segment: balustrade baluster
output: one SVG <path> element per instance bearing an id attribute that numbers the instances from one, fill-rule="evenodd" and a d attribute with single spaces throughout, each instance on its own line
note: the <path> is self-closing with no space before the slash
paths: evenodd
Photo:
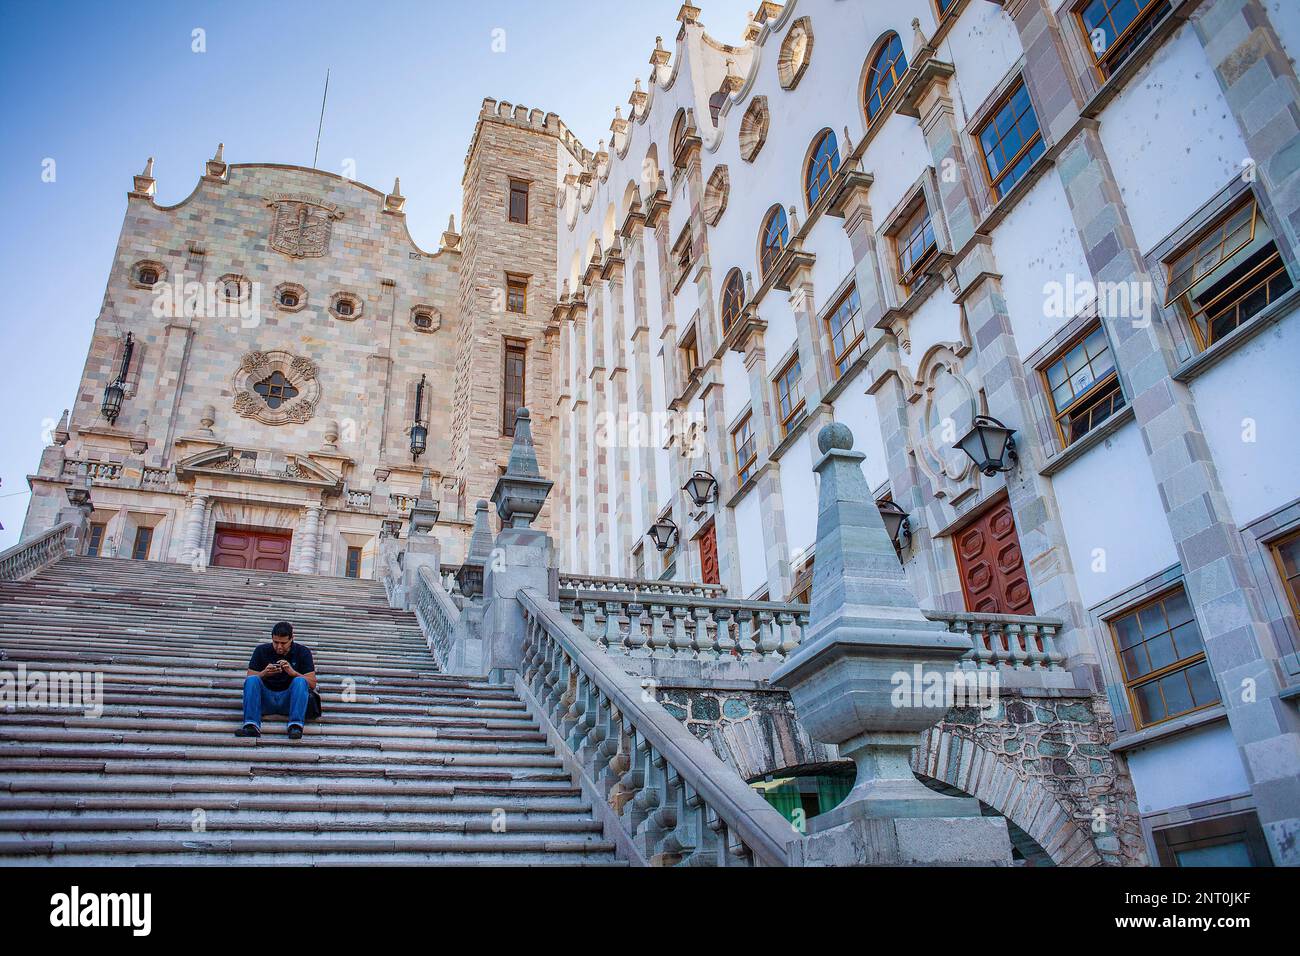
<path id="1" fill-rule="evenodd" d="M 1008 623 L 1004 627 L 1009 655 L 1015 669 L 1020 670 L 1025 669 L 1027 654 L 1022 647 L 1023 627 L 1018 623 Z"/>
<path id="2" fill-rule="evenodd" d="M 794 620 L 793 614 L 786 612 L 779 612 L 777 618 L 780 629 L 781 643 L 778 651 L 783 659 L 788 659 L 799 646 L 792 627 Z"/>
<path id="3" fill-rule="evenodd" d="M 754 612 L 749 609 L 741 609 L 736 612 L 738 638 L 737 645 L 740 658 L 745 661 L 754 660 L 757 644 L 754 638 L 753 627 Z"/>
<path id="4" fill-rule="evenodd" d="M 720 658 L 724 660 L 731 659 L 734 655 L 736 643 L 731 633 L 731 626 L 732 610 L 723 608 L 716 610 L 714 614 L 717 651 Z"/>
<path id="5" fill-rule="evenodd" d="M 696 660 L 712 660 L 717 658 L 713 640 L 708 630 L 710 615 L 708 608 L 696 607 L 692 609 L 695 620 L 695 631 L 693 645 Z"/>
<path id="6" fill-rule="evenodd" d="M 670 645 L 670 638 L 664 627 L 664 621 L 668 614 L 667 606 L 660 604 L 649 604 L 651 623 L 649 642 L 650 657 L 660 659 L 665 659 L 673 657 L 673 651 Z"/>
<path id="7" fill-rule="evenodd" d="M 758 614 L 759 623 L 758 646 L 760 660 L 773 661 L 780 660 L 778 655 L 780 644 L 779 637 L 775 630 L 775 615 L 770 610 L 760 610 Z"/>
<path id="8" fill-rule="evenodd" d="M 687 631 L 686 620 L 690 609 L 680 606 L 675 606 L 670 610 L 673 618 L 672 657 L 679 659 L 689 659 L 693 657 L 692 643 Z"/>
<path id="9" fill-rule="evenodd" d="M 627 613 L 629 622 L 627 636 L 628 656 L 636 658 L 646 658 L 651 656 L 651 649 L 646 647 L 648 639 L 644 629 L 645 606 L 639 603 L 632 603 L 627 606 Z"/>
<path id="10" fill-rule="evenodd" d="M 600 644 L 607 652 L 617 654 L 627 653 L 624 644 L 624 635 L 620 625 L 623 614 L 623 606 L 616 602 L 604 602 L 605 629 Z"/>

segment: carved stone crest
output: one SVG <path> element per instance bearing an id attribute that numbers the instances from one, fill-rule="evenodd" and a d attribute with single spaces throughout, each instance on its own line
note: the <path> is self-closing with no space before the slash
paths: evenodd
<path id="1" fill-rule="evenodd" d="M 335 206 L 307 196 L 292 194 L 280 194 L 267 203 L 273 208 L 273 219 L 269 243 L 272 249 L 293 257 L 322 257 L 328 252 L 332 229 L 332 222 L 342 215 Z"/>
<path id="2" fill-rule="evenodd" d="M 318 407 L 321 391 L 318 366 L 310 359 L 279 350 L 265 352 L 251 351 L 242 356 L 233 379 L 233 409 L 238 415 L 270 425 L 307 422 L 313 417 Z"/>

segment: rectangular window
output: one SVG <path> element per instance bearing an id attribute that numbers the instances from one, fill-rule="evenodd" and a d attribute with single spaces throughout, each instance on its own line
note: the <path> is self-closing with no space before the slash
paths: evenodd
<path id="1" fill-rule="evenodd" d="M 1087 330 L 1058 353 L 1040 372 L 1051 407 L 1062 448 L 1072 444 L 1123 407 L 1125 402 L 1105 332 L 1098 323 Z"/>
<path id="2" fill-rule="evenodd" d="M 516 412 L 525 405 L 526 359 L 526 344 L 507 340 L 504 349 L 503 386 L 504 400 L 502 434 L 509 437 L 514 437 Z"/>
<path id="3" fill-rule="evenodd" d="M 1300 530 L 1273 544 L 1272 547 L 1290 604 L 1292 613 L 1300 626 Z"/>
<path id="4" fill-rule="evenodd" d="M 527 298 L 528 282 L 527 278 L 508 274 L 506 282 L 506 308 L 509 312 L 522 314 L 527 312 Z"/>
<path id="5" fill-rule="evenodd" d="M 1015 84 L 978 129 L 976 135 L 979 141 L 990 186 L 997 200 L 1003 198 L 1045 150 L 1035 112 L 1022 78 Z"/>
<path id="6" fill-rule="evenodd" d="M 89 556 L 99 556 L 103 542 L 106 526 L 104 523 L 93 523 L 90 525 L 86 553 Z"/>
<path id="7" fill-rule="evenodd" d="M 644 546 L 639 544 L 634 550 L 632 556 L 632 564 L 633 578 L 637 580 L 646 580 L 646 566 Z"/>
<path id="8" fill-rule="evenodd" d="M 349 578 L 359 578 L 360 574 L 362 555 L 362 548 L 353 546 L 347 548 L 345 571 L 345 576 Z"/>
<path id="9" fill-rule="evenodd" d="M 921 201 L 917 207 L 905 220 L 895 237 L 899 279 L 909 296 L 932 256 L 937 252 L 937 245 L 929 212 L 925 202 Z"/>
<path id="10" fill-rule="evenodd" d="M 859 317 L 861 305 L 857 289 L 854 285 L 849 290 L 835 307 L 827 319 L 827 324 L 832 356 L 837 378 L 845 374 L 854 361 L 863 353 L 863 333 Z"/>
<path id="11" fill-rule="evenodd" d="M 1194 821 L 1186 824 L 1153 830 L 1152 837 L 1159 865 L 1169 867 L 1199 867 L 1208 866 L 1263 867 L 1272 866 L 1271 857 L 1255 811 L 1246 812 Z"/>
<path id="12" fill-rule="evenodd" d="M 1085 41 L 1091 52 L 1096 66 L 1103 78 L 1108 78 L 1114 71 L 1171 10 L 1168 0 L 1085 0 L 1074 10 Z"/>
<path id="13" fill-rule="evenodd" d="M 732 432 L 732 444 L 736 462 L 737 484 L 741 487 L 753 476 L 756 459 L 756 443 L 752 428 L 752 414 L 747 414 L 737 427 Z"/>
<path id="14" fill-rule="evenodd" d="M 132 559 L 137 560 L 147 560 L 152 539 L 153 529 L 149 527 L 137 527 L 135 535 L 132 550 Z"/>
<path id="15" fill-rule="evenodd" d="M 1199 351 L 1205 349 L 1233 331 L 1289 290 L 1293 285 L 1268 224 L 1259 213 L 1257 204 L 1252 196 L 1213 224 L 1166 263 L 1168 271 L 1166 306 L 1175 306 L 1192 327 Z"/>
<path id="16" fill-rule="evenodd" d="M 802 393 L 800 360 L 797 352 L 779 373 L 775 382 L 778 412 L 780 422 L 781 436 L 785 436 L 804 407 L 804 398 Z"/>
<path id="17" fill-rule="evenodd" d="M 529 204 L 529 183 L 511 179 L 509 195 L 509 218 L 512 223 L 528 224 Z"/>
<path id="18" fill-rule="evenodd" d="M 1220 700 L 1218 686 L 1206 660 L 1201 635 L 1185 593 L 1180 588 L 1113 619 L 1109 622 L 1134 717 L 1139 728 L 1154 724 L 1213 705 Z"/>
<path id="19" fill-rule="evenodd" d="M 679 347 L 682 363 L 684 378 L 689 379 L 692 374 L 700 369 L 697 333 L 693 326 L 686 334 Z"/>

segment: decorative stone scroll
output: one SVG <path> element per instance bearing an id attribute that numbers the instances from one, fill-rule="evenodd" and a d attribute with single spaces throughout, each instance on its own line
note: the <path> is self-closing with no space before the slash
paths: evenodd
<path id="1" fill-rule="evenodd" d="M 322 257 L 328 252 L 332 231 L 332 221 L 343 217 L 337 206 L 306 195 L 294 194 L 278 194 L 267 201 L 274 211 L 269 242 L 272 249 L 293 257 Z"/>
<path id="2" fill-rule="evenodd" d="M 265 352 L 251 351 L 242 356 L 233 380 L 233 409 L 242 417 L 254 419 L 268 425 L 298 424 L 307 422 L 315 415 L 321 390 L 318 378 L 318 367 L 312 360 L 279 350 Z M 258 394 L 256 386 L 278 372 L 295 393 L 273 407 L 263 395 Z"/>

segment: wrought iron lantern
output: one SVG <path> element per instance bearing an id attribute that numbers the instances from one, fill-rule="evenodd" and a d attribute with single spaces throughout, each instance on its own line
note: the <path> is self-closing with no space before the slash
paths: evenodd
<path id="1" fill-rule="evenodd" d="M 125 394 L 126 382 L 134 347 L 133 336 L 129 331 L 126 337 L 122 363 L 117 376 L 105 389 L 101 409 L 103 416 L 109 421 L 110 425 L 114 424 L 120 413 Z"/>
<path id="2" fill-rule="evenodd" d="M 655 545 L 656 549 L 661 553 L 671 547 L 675 547 L 679 534 L 677 526 L 670 518 L 664 517 L 655 522 L 650 528 L 647 533 Z"/>
<path id="3" fill-rule="evenodd" d="M 410 432 L 410 445 L 413 461 L 417 460 L 427 449 L 428 428 L 423 417 L 424 401 L 424 394 L 426 378 L 423 374 L 417 386 L 415 406 L 415 417 Z"/>
<path id="4" fill-rule="evenodd" d="M 996 419 L 988 416 L 976 416 L 969 431 L 954 446 L 965 453 L 985 476 L 990 477 L 997 473 L 1010 471 L 1018 461 L 1012 429 L 1008 428 Z"/>
<path id="5" fill-rule="evenodd" d="M 701 508 L 708 504 L 717 500 L 718 488 L 718 483 L 715 477 L 709 472 L 700 470 L 695 472 L 683 487 L 696 507 Z"/>
<path id="6" fill-rule="evenodd" d="M 900 549 L 906 547 L 911 538 L 910 525 L 908 515 L 897 503 L 890 499 L 882 499 L 876 503 L 887 533 L 896 546 Z"/>

